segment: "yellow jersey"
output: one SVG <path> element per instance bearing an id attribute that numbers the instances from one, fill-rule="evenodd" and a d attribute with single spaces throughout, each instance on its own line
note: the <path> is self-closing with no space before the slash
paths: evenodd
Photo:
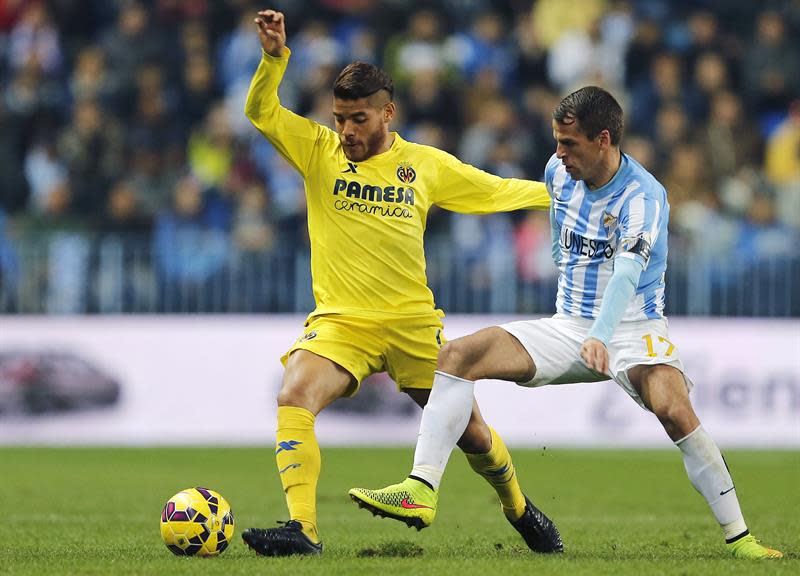
<path id="1" fill-rule="evenodd" d="M 396 132 L 390 149 L 359 163 L 350 162 L 345 155 L 336 131 L 300 116 L 281 106 L 278 89 L 291 53 L 287 47 L 281 58 L 264 54 L 250 85 L 245 110 L 247 117 L 304 179 L 311 247 L 311 272 L 316 308 L 311 315 L 338 313 L 375 317 L 388 315 L 433 313 L 435 309 L 433 295 L 427 284 L 423 239 L 428 211 L 433 204 L 457 212 L 481 214 L 522 209 L 549 209 L 550 199 L 543 183 L 519 179 L 504 179 L 463 163 L 453 156 L 438 149 L 405 141 Z"/>

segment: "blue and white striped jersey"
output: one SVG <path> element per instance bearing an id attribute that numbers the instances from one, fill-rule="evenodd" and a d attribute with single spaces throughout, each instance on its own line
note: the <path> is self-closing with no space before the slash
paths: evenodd
<path id="1" fill-rule="evenodd" d="M 669 209 L 665 189 L 650 173 L 629 156 L 623 153 L 619 170 L 606 185 L 596 190 L 589 190 L 583 181 L 574 181 L 554 154 L 545 168 L 545 182 L 552 201 L 550 214 L 553 238 L 553 257 L 560 270 L 556 306 L 557 313 L 594 319 L 598 315 L 605 289 L 611 277 L 615 258 L 633 258 L 644 266 L 634 298 L 623 316 L 623 322 L 664 317 L 664 279 L 667 257 L 667 228 Z"/>

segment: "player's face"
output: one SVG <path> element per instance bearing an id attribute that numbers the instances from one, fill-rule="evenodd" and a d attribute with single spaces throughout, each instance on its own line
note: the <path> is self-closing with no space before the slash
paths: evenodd
<path id="1" fill-rule="evenodd" d="M 586 180 L 590 183 L 602 170 L 602 161 L 605 147 L 603 141 L 607 136 L 607 131 L 604 131 L 594 139 L 590 139 L 580 131 L 577 120 L 567 123 L 562 123 L 552 120 L 553 137 L 556 141 L 556 156 L 562 163 L 567 171 L 574 180 Z"/>
<path id="2" fill-rule="evenodd" d="M 356 162 L 364 161 L 382 151 L 388 134 L 388 126 L 394 114 L 394 104 L 384 97 L 378 94 L 369 97 L 356 100 L 350 100 L 334 99 L 333 113 L 335 120 L 335 124 L 345 156 L 351 161 Z"/>

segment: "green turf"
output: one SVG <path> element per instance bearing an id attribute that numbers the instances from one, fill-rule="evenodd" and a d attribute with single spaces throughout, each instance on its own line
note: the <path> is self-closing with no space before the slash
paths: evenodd
<path id="1" fill-rule="evenodd" d="M 373 517 L 350 502 L 346 492 L 351 486 L 379 487 L 403 478 L 411 462 L 412 449 L 325 449 L 319 492 L 319 518 L 326 550 L 322 557 L 269 559 L 253 556 L 238 536 L 248 526 L 268 527 L 285 518 L 285 504 L 270 449 L 32 449 L 0 449 L 0 575 L 97 574 L 280 574 L 303 575 L 408 574 L 412 575 L 525 574 L 559 575 L 728 574 L 800 574 L 800 452 L 726 452 L 749 525 L 760 539 L 786 553 L 784 560 L 766 563 L 736 561 L 727 557 L 716 525 L 701 497 L 689 486 L 677 451 L 513 451 L 518 471 L 527 494 L 557 522 L 567 547 L 562 556 L 541 556 L 530 553 L 500 513 L 494 492 L 469 470 L 462 455 L 455 454 L 443 483 L 438 518 L 432 527 L 419 533 L 393 521 Z M 160 511 L 166 499 L 181 488 L 202 484 L 219 491 L 229 500 L 237 517 L 234 543 L 219 559 L 176 558 L 161 544 L 158 527 Z"/>

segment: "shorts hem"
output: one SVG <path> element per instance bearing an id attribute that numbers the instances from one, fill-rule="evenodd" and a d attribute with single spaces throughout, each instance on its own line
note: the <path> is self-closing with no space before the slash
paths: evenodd
<path id="1" fill-rule="evenodd" d="M 627 375 L 628 370 L 637 366 L 650 366 L 665 365 L 670 366 L 678 370 L 683 378 L 688 394 L 692 391 L 694 384 L 690 378 L 686 375 L 683 365 L 680 359 L 668 361 L 663 361 L 663 359 L 653 358 L 652 361 L 631 363 L 628 366 L 616 371 L 613 377 L 614 382 L 619 386 L 636 402 L 644 409 L 649 412 L 652 412 L 644 403 L 640 395 L 636 392 Z"/>
<path id="2" fill-rule="evenodd" d="M 329 361 L 332 362 L 349 373 L 351 377 L 356 381 L 352 391 L 342 396 L 343 397 L 352 397 L 360 390 L 361 382 L 365 376 L 361 377 L 357 376 L 355 371 L 337 359 L 332 357 L 333 355 L 324 353 L 302 344 L 298 344 L 289 349 L 281 358 L 281 362 L 285 368 L 289 358 L 293 353 L 299 350 L 305 350 Z"/>
<path id="3" fill-rule="evenodd" d="M 515 382 L 516 385 L 531 388 L 541 386 L 545 384 L 533 384 L 536 379 L 536 374 L 539 370 L 536 358 L 533 352 L 526 344 L 523 338 L 513 330 L 509 328 L 509 324 L 496 325 L 505 331 L 517 340 L 523 348 L 527 352 L 533 363 L 535 372 L 534 377 L 526 381 L 519 381 Z"/>

